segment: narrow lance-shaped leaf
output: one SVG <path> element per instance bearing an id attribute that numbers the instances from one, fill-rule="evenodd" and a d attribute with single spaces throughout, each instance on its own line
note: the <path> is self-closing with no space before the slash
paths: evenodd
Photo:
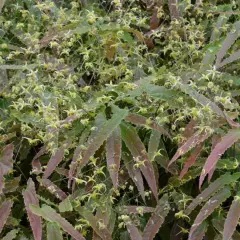
<path id="1" fill-rule="evenodd" d="M 170 210 L 170 206 L 168 201 L 168 197 L 166 193 L 159 201 L 156 208 L 154 212 L 148 221 L 146 226 L 143 232 L 143 240 L 153 240 L 155 236 L 159 230 L 161 226 L 164 222 L 165 218 L 168 214 Z"/>
<path id="2" fill-rule="evenodd" d="M 62 234 L 59 226 L 57 225 L 59 224 L 48 222 L 47 225 L 47 240 L 63 240 Z"/>
<path id="3" fill-rule="evenodd" d="M 225 151 L 235 143 L 240 137 L 240 130 L 236 129 L 238 130 L 233 129 L 228 132 L 216 146 L 211 153 L 206 162 L 203 168 L 201 176 L 200 177 L 199 186 L 200 188 L 207 174 L 213 169 L 217 162 Z"/>
<path id="4" fill-rule="evenodd" d="M 124 219 L 125 224 L 127 228 L 127 230 L 130 236 L 131 240 L 143 240 L 142 235 L 138 229 L 132 222 L 130 218 L 126 219 Z"/>
<path id="5" fill-rule="evenodd" d="M 237 60 L 240 59 L 240 50 L 239 50 L 235 52 L 227 58 L 222 61 L 218 66 L 218 68 L 220 68 Z"/>
<path id="6" fill-rule="evenodd" d="M 128 114 L 128 110 L 122 109 L 118 109 L 118 111 L 117 112 L 113 114 L 112 118 L 105 123 L 100 130 L 92 140 L 91 138 L 88 147 L 84 153 L 83 159 L 82 160 L 79 164 L 78 171 L 79 171 L 86 165 L 89 160 L 89 159 L 100 147 L 104 142 L 112 133 L 119 125 L 122 121 L 127 115 Z"/>
<path id="7" fill-rule="evenodd" d="M 206 140 L 211 134 L 211 132 L 205 130 L 201 132 L 199 131 L 198 131 L 191 137 L 178 149 L 176 153 L 171 160 L 169 164 L 170 165 L 178 159 L 178 158 L 186 153 L 199 144 Z"/>
<path id="8" fill-rule="evenodd" d="M 99 224 L 99 222 L 96 216 L 93 215 L 91 211 L 90 211 L 85 207 L 77 207 L 76 209 L 84 218 L 84 219 L 88 221 L 90 225 L 93 229 L 102 239 L 106 240 L 110 240 L 112 239 L 111 234 L 107 228 L 101 228 Z"/>
<path id="9" fill-rule="evenodd" d="M 240 193 L 239 193 L 235 196 L 234 201 L 233 201 L 229 211 L 228 212 L 226 220 L 224 224 L 223 236 L 223 240 L 230 240 L 238 224 L 238 223 L 240 216 Z"/>
<path id="10" fill-rule="evenodd" d="M 203 238 L 205 235 L 207 231 L 208 225 L 206 222 L 203 222 L 192 234 L 189 238 L 189 240 L 203 240 Z"/>
<path id="11" fill-rule="evenodd" d="M 122 143 L 120 130 L 119 127 L 115 129 L 112 134 L 107 140 L 106 145 L 106 152 L 107 164 L 111 179 L 112 179 L 113 185 L 116 190 L 118 186 L 118 173 L 120 168 L 121 152 Z"/>
<path id="12" fill-rule="evenodd" d="M 63 200 L 67 198 L 67 196 L 65 192 L 61 190 L 61 189 L 48 179 L 43 179 L 39 181 L 41 182 L 40 183 L 46 188 L 47 188 L 48 191 L 56 196 L 58 199 Z"/>
<path id="13" fill-rule="evenodd" d="M 19 231 L 18 229 L 14 229 L 12 230 L 5 235 L 2 239 L 3 240 L 12 240 L 16 239 L 17 235 Z"/>
<path id="14" fill-rule="evenodd" d="M 132 153 L 133 157 L 139 160 L 139 167 L 145 178 L 156 199 L 158 199 L 158 193 L 156 181 L 154 171 L 152 164 L 147 155 L 145 147 L 134 128 L 126 124 L 122 124 L 120 125 L 122 136 L 122 138 L 130 152 Z"/>
<path id="15" fill-rule="evenodd" d="M 222 60 L 229 49 L 232 46 L 239 36 L 240 30 L 240 21 L 239 21 L 234 24 L 234 26 L 232 32 L 228 34 L 228 35 L 223 43 L 223 44 L 217 55 L 216 64 L 215 64 L 217 68 L 218 68 Z"/>
<path id="16" fill-rule="evenodd" d="M 27 184 L 27 189 L 22 193 L 23 195 L 24 201 L 26 208 L 28 216 L 33 233 L 35 240 L 41 240 L 42 238 L 42 226 L 41 219 L 40 217 L 36 215 L 31 211 L 29 206 L 32 204 L 39 206 L 39 202 L 36 194 L 35 187 L 34 183 L 30 177 Z"/>
<path id="17" fill-rule="evenodd" d="M 2 232 L 3 228 L 6 223 L 8 217 L 11 211 L 12 205 L 13 205 L 13 201 L 9 200 L 5 200 L 1 206 L 0 207 L 0 233 Z"/>
<path id="18" fill-rule="evenodd" d="M 146 118 L 146 117 L 136 114 L 135 114 L 129 113 L 125 119 L 125 120 L 132 123 L 136 125 L 146 126 L 160 132 L 161 133 L 171 138 L 171 137 L 167 131 L 162 127 L 153 121 Z"/>
<path id="19" fill-rule="evenodd" d="M 14 148 L 13 144 L 8 144 L 2 151 L 0 158 L 0 193 L 2 193 L 4 186 L 4 175 L 9 173 L 12 169 L 13 167 L 13 163 L 12 159 L 13 157 L 13 152 Z"/>
<path id="20" fill-rule="evenodd" d="M 169 7 L 171 18 L 172 20 L 177 19 L 179 19 L 180 15 L 180 13 L 178 7 L 178 0 L 168 0 Z"/>
<path id="21" fill-rule="evenodd" d="M 133 157 L 128 153 L 127 152 L 123 152 L 122 154 L 122 158 L 124 162 L 124 164 L 127 170 L 129 175 L 132 179 L 136 186 L 143 200 L 145 201 L 145 197 L 144 188 L 143 180 L 140 169 L 134 167 Z"/>
<path id="22" fill-rule="evenodd" d="M 220 191 L 211 198 L 208 201 L 203 207 L 200 211 L 195 220 L 190 230 L 189 236 L 189 240 L 190 240 L 192 236 L 197 229 L 202 223 L 216 208 L 220 206 L 220 204 L 224 202 L 231 194 L 230 188 L 228 186 Z"/>
<path id="23" fill-rule="evenodd" d="M 240 174 L 238 173 L 231 175 L 228 173 L 225 174 L 221 176 L 212 183 L 197 196 L 191 203 L 184 212 L 187 216 L 188 215 L 199 205 L 203 202 L 209 199 L 213 194 L 221 189 L 226 185 L 230 184 L 235 181 L 236 181 L 240 178 Z"/>
<path id="24" fill-rule="evenodd" d="M 85 240 L 85 239 L 72 225 L 52 208 L 46 205 L 42 205 L 44 206 L 40 208 L 34 205 L 30 205 L 30 209 L 35 215 L 43 217 L 44 219 L 48 221 L 57 223 L 63 230 L 77 240 Z"/>
<path id="25" fill-rule="evenodd" d="M 161 137 L 161 133 L 155 130 L 152 130 L 152 131 L 149 142 L 148 147 L 148 154 L 150 161 L 153 161 L 155 157 L 155 155 L 158 150 Z"/>
<path id="26" fill-rule="evenodd" d="M 193 166 L 197 159 L 204 145 L 204 143 L 200 143 L 194 150 L 193 152 L 187 160 L 184 165 L 183 169 L 180 174 L 179 178 L 182 179 L 187 172 L 190 167 Z"/>
<path id="27" fill-rule="evenodd" d="M 44 173 L 43 178 L 48 178 L 59 164 L 63 159 L 64 157 L 64 150 L 68 147 L 70 143 L 68 142 L 67 142 L 63 144 L 52 156 L 49 161 L 47 165 L 47 167 Z"/>

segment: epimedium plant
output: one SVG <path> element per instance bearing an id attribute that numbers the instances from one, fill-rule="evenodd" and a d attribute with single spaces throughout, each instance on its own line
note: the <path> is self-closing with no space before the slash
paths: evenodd
<path id="1" fill-rule="evenodd" d="M 37 1 L 33 0 L 13 1 L 0 1 L 1 16 L 0 89 L 1 170 L 0 175 L 1 207 L 0 228 L 1 239 L 129 239 L 134 240 L 171 239 L 239 239 L 238 225 L 239 217 L 239 150 L 240 126 L 238 122 L 239 100 L 239 52 L 238 47 L 240 27 L 238 5 L 235 1 L 119 1 Z"/>

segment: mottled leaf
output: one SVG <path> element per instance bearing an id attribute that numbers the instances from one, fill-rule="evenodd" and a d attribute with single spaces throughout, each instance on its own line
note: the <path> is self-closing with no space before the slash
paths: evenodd
<path id="1" fill-rule="evenodd" d="M 60 228 L 58 224 L 49 222 L 47 224 L 47 240 L 63 240 L 62 234 Z"/>
<path id="2" fill-rule="evenodd" d="M 182 179 L 187 172 L 190 167 L 193 166 L 197 159 L 204 145 L 203 141 L 202 143 L 201 143 L 197 146 L 196 147 L 190 156 L 186 161 L 184 164 L 184 166 L 180 174 L 179 178 Z"/>
<path id="3" fill-rule="evenodd" d="M 193 232 L 191 236 L 190 235 L 188 240 L 203 240 L 204 237 L 208 227 L 208 224 L 206 222 L 202 222 L 200 226 L 198 226 L 196 230 Z"/>
<path id="4" fill-rule="evenodd" d="M 199 205 L 203 202 L 208 200 L 212 195 L 224 187 L 224 186 L 229 184 L 239 179 L 240 178 L 240 174 L 238 173 L 231 175 L 228 173 L 221 176 L 212 183 L 194 199 L 193 200 L 190 205 L 189 205 L 185 211 L 185 214 L 188 215 Z"/>
<path id="5" fill-rule="evenodd" d="M 120 127 L 121 128 L 122 138 L 125 143 L 127 147 L 130 151 L 134 158 L 138 159 L 139 163 L 139 167 L 145 178 L 156 199 L 158 199 L 158 193 L 155 176 L 153 166 L 148 157 L 145 147 L 134 128 L 126 124 L 121 124 Z"/>
<path id="6" fill-rule="evenodd" d="M 231 192 L 229 187 L 225 187 L 225 188 L 221 190 L 217 193 L 211 198 L 209 199 L 200 211 L 195 220 L 190 230 L 189 237 L 190 240 L 192 237 L 192 235 L 202 223 L 216 208 L 220 206 L 220 204 L 226 200 L 230 195 L 231 197 Z"/>
<path id="7" fill-rule="evenodd" d="M 150 120 L 143 116 L 136 114 L 129 113 L 125 120 L 134 124 L 137 125 L 145 126 L 153 129 L 160 132 L 161 133 L 171 138 L 171 137 L 167 131 L 162 127 L 158 125 L 158 124 L 151 120 Z"/>
<path id="8" fill-rule="evenodd" d="M 190 137 L 177 151 L 171 160 L 169 164 L 170 165 L 178 159 L 178 158 L 186 153 L 196 146 L 198 145 L 207 139 L 208 139 L 211 134 L 209 131 L 205 131 L 205 130 L 200 132 L 200 131 L 195 132 L 195 134 Z"/>
<path id="9" fill-rule="evenodd" d="M 22 192 L 24 200 L 25 205 L 27 212 L 29 220 L 33 233 L 35 240 L 41 240 L 42 238 L 42 227 L 41 218 L 33 213 L 30 209 L 30 205 L 33 204 L 38 207 L 39 206 L 39 202 L 36 194 L 35 185 L 31 178 L 29 178 L 26 190 Z"/>
<path id="10" fill-rule="evenodd" d="M 12 205 L 13 205 L 13 201 L 11 200 L 5 200 L 0 207 L 0 233 L 2 232 L 3 228 L 6 223 L 8 217 L 11 211 Z"/>
<path id="11" fill-rule="evenodd" d="M 161 226 L 164 222 L 165 218 L 168 214 L 170 210 L 170 206 L 168 201 L 168 197 L 166 193 L 159 201 L 156 208 L 154 212 L 148 221 L 146 226 L 143 232 L 143 236 L 142 239 L 145 240 L 153 240 L 155 236 L 159 230 Z"/>
<path id="12" fill-rule="evenodd" d="M 235 197 L 229 210 L 227 216 L 224 226 L 223 235 L 223 240 L 230 240 L 233 234 L 237 227 L 240 216 L 240 193 L 238 193 Z"/>
<path id="13" fill-rule="evenodd" d="M 215 147 L 206 161 L 206 162 L 203 168 L 201 176 L 200 177 L 199 186 L 200 188 L 207 174 L 213 169 L 217 162 L 224 152 L 236 142 L 240 137 L 240 130 L 237 130 L 233 129 L 235 130 L 230 130 Z"/>
<path id="14" fill-rule="evenodd" d="M 61 189 L 48 179 L 41 179 L 40 182 L 45 188 L 47 188 L 48 191 L 56 196 L 58 199 L 63 200 L 67 198 L 67 196 L 65 192 L 61 190 Z"/>
<path id="15" fill-rule="evenodd" d="M 85 239 L 70 223 L 59 214 L 52 208 L 46 205 L 42 205 L 44 206 L 40 208 L 34 205 L 30 205 L 30 208 L 33 213 L 44 218 L 44 219 L 48 221 L 57 223 L 63 230 L 77 240 L 85 240 Z"/>
<path id="16" fill-rule="evenodd" d="M 107 139 L 106 146 L 106 152 L 107 164 L 111 179 L 112 179 L 113 185 L 116 190 L 118 187 L 118 173 L 120 168 L 121 152 L 122 143 L 120 130 L 118 126 L 112 133 L 112 135 Z"/>

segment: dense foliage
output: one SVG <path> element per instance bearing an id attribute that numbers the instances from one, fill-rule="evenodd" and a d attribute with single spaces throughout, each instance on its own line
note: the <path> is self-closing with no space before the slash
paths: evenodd
<path id="1" fill-rule="evenodd" d="M 238 225 L 240 214 L 239 155 L 240 124 L 238 120 L 240 88 L 240 48 L 240 1 L 216 0 L 207 1 L 171 0 L 116 0 L 112 1 L 82 0 L 43 1 L 37 0 L 0 0 L 0 235 L 0 239 L 32 239 L 39 240 L 84 239 L 103 240 L 114 239 L 149 240 L 153 239 L 176 240 L 184 239 L 199 240 L 240 239 Z"/>

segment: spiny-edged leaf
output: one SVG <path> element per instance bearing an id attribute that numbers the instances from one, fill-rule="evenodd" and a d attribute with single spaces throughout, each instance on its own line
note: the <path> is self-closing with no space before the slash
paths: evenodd
<path id="1" fill-rule="evenodd" d="M 227 58 L 222 61 L 218 66 L 218 68 L 220 68 L 237 60 L 240 59 L 240 50 L 239 50 L 235 52 Z"/>
<path id="2" fill-rule="evenodd" d="M 165 218 L 168 214 L 170 210 L 170 206 L 168 200 L 168 196 L 166 193 L 159 201 L 154 212 L 148 221 L 146 226 L 143 232 L 143 236 L 142 239 L 145 240 L 153 240 L 155 236 L 159 230 L 161 226 L 164 222 Z"/>
<path id="3" fill-rule="evenodd" d="M 178 159 L 178 158 L 186 153 L 199 144 L 206 140 L 211 134 L 209 131 L 204 130 L 202 131 L 198 131 L 187 140 L 177 151 L 171 160 L 169 164 L 170 165 Z"/>
<path id="4" fill-rule="evenodd" d="M 203 147 L 204 143 L 200 143 L 194 150 L 192 154 L 190 156 L 185 163 L 183 168 L 180 174 L 179 178 L 182 179 L 183 177 L 187 172 L 190 167 L 193 166 L 197 159 Z"/>
<path id="5" fill-rule="evenodd" d="M 156 199 L 158 199 L 158 193 L 155 176 L 153 166 L 147 155 L 145 147 L 134 128 L 127 124 L 123 123 L 120 125 L 122 136 L 122 138 L 125 143 L 127 147 L 130 151 L 134 158 L 139 159 L 140 163 L 141 162 L 139 167 L 145 178 Z"/>
<path id="6" fill-rule="evenodd" d="M 67 196 L 65 192 L 63 191 L 51 181 L 48 179 L 41 179 L 40 182 L 49 192 L 55 195 L 58 199 L 63 200 L 67 198 Z"/>
<path id="7" fill-rule="evenodd" d="M 212 183 L 194 199 L 185 211 L 185 214 L 188 215 L 200 204 L 203 202 L 208 200 L 214 193 L 218 191 L 226 185 L 227 185 L 239 179 L 240 178 L 240 174 L 238 173 L 231 175 L 228 173 L 225 174 L 221 176 Z"/>
<path id="8" fill-rule="evenodd" d="M 32 169 L 34 170 L 31 170 L 35 173 L 37 173 L 41 172 L 41 164 L 39 160 L 40 157 L 46 153 L 47 149 L 47 145 L 44 145 L 37 153 L 34 157 L 32 161 Z"/>
<path id="9" fill-rule="evenodd" d="M 158 152 L 159 146 L 159 145 L 161 137 L 161 133 L 155 130 L 152 130 L 152 132 L 149 140 L 148 149 L 148 154 L 150 161 L 153 161 L 155 157 L 157 150 Z"/>
<path id="10" fill-rule="evenodd" d="M 192 119 L 185 127 L 183 135 L 184 139 L 183 143 L 181 145 L 193 135 L 195 131 L 195 126 L 196 128 L 197 123 L 196 121 Z"/>
<path id="11" fill-rule="evenodd" d="M 13 201 L 11 200 L 5 200 L 0 207 L 0 233 L 2 232 L 3 228 L 6 223 L 8 217 L 10 213 L 13 203 Z"/>
<path id="12" fill-rule="evenodd" d="M 13 166 L 13 162 L 12 160 L 13 156 L 13 152 L 14 148 L 13 144 L 8 144 L 8 145 L 4 147 L 0 156 L 0 193 L 2 193 L 4 186 L 4 175 L 9 173 L 12 170 Z"/>
<path id="13" fill-rule="evenodd" d="M 85 240 L 85 239 L 70 223 L 59 214 L 52 208 L 46 205 L 43 205 L 40 209 L 39 207 L 34 205 L 30 205 L 30 208 L 33 213 L 44 218 L 44 219 L 48 221 L 57 223 L 63 230 L 77 240 Z"/>
<path id="14" fill-rule="evenodd" d="M 211 153 L 206 162 L 203 168 L 201 176 L 200 177 L 199 186 L 200 188 L 207 174 L 213 169 L 217 162 L 224 152 L 236 142 L 240 137 L 240 130 L 236 129 L 233 129 L 228 132 L 216 146 Z"/>
<path id="15" fill-rule="evenodd" d="M 211 151 L 213 151 L 213 150 L 216 146 L 221 140 L 221 135 L 215 135 L 217 134 L 213 135 L 212 140 L 212 144 Z M 216 167 L 217 163 L 215 165 L 211 170 L 208 175 L 208 184 L 211 180 Z"/>
<path id="16" fill-rule="evenodd" d="M 196 101 L 203 106 L 203 107 L 208 106 L 212 109 L 213 112 L 222 117 L 225 118 L 225 114 L 223 112 L 218 106 L 217 104 L 213 102 L 209 99 L 203 95 L 197 92 L 194 88 L 187 84 L 181 84 L 180 86 L 181 90 L 190 96 Z"/>
<path id="17" fill-rule="evenodd" d="M 100 226 L 98 221 L 99 219 L 95 216 L 93 215 L 91 211 L 90 211 L 85 207 L 77 207 L 76 209 L 84 218 L 84 219 L 88 221 L 90 225 L 93 229 L 102 239 L 111 240 L 111 234 L 107 228 L 107 225 L 106 228 Z"/>
<path id="18" fill-rule="evenodd" d="M 154 212 L 155 210 L 155 208 L 143 206 L 121 206 L 121 209 L 120 210 L 124 212 L 129 213 L 141 214 L 145 213 Z"/>
<path id="19" fill-rule="evenodd" d="M 238 193 L 235 197 L 233 202 L 228 212 L 226 220 L 224 224 L 223 239 L 224 240 L 230 240 L 238 224 L 238 223 L 240 216 L 240 193 Z"/>
<path id="20" fill-rule="evenodd" d="M 69 198 L 69 197 L 65 199 L 59 204 L 59 211 L 61 212 L 65 212 L 72 211 L 73 209 L 71 202 Z"/>
<path id="21" fill-rule="evenodd" d="M 232 46 L 239 36 L 240 30 L 240 21 L 239 21 L 234 24 L 232 32 L 228 34 L 228 35 L 223 43 L 223 44 L 217 55 L 216 63 L 215 64 L 218 69 L 219 65 L 227 52 L 231 46 Z"/>
<path id="22" fill-rule="evenodd" d="M 88 147 L 84 153 L 83 159 L 82 160 L 79 165 L 80 165 L 78 169 L 79 170 L 86 165 L 89 159 L 100 147 L 104 142 L 112 133 L 119 125 L 122 121 L 127 115 L 128 114 L 128 110 L 122 109 L 118 109 L 118 111 L 113 114 L 112 118 L 105 123 L 100 130 L 93 139 L 90 139 Z"/>
<path id="23" fill-rule="evenodd" d="M 16 191 L 18 189 L 20 180 L 21 180 L 21 176 L 17 177 L 16 177 L 12 179 L 9 179 L 5 180 L 5 185 L 3 191 L 4 194 Z"/>
<path id="24" fill-rule="evenodd" d="M 189 235 L 189 238 L 190 240 L 192 235 L 202 223 L 216 208 L 220 206 L 220 204 L 224 202 L 230 195 L 231 197 L 231 192 L 229 187 L 225 187 L 225 188 L 221 190 L 217 193 L 211 198 L 209 199 L 200 211 L 195 220 L 191 228 Z"/>
<path id="25" fill-rule="evenodd" d="M 192 234 L 193 235 L 189 236 L 189 240 L 203 240 L 204 235 L 205 236 L 208 226 L 209 225 L 205 222 L 202 222 Z"/>
<path id="26" fill-rule="evenodd" d="M 19 231 L 18 229 L 13 229 L 15 230 L 12 230 L 5 235 L 2 239 L 3 240 L 12 240 L 16 239 L 17 235 Z"/>
<path id="27" fill-rule="evenodd" d="M 158 125 L 158 124 L 151 120 L 149 120 L 145 117 L 137 114 L 135 114 L 129 113 L 125 119 L 125 120 L 132 123 L 136 125 L 146 126 L 160 132 L 161 133 L 171 138 L 171 137 L 167 131 L 162 127 Z"/>
<path id="28" fill-rule="evenodd" d="M 121 153 L 122 143 L 120 129 L 118 126 L 112 133 L 112 135 L 107 139 L 106 144 L 106 152 L 107 164 L 111 179 L 112 179 L 113 185 L 116 190 L 118 186 L 118 174 L 120 167 Z"/>
<path id="29" fill-rule="evenodd" d="M 132 222 L 130 218 L 126 219 L 124 221 L 127 228 L 127 230 L 130 236 L 131 240 L 143 240 L 142 235 L 138 229 Z"/>
<path id="30" fill-rule="evenodd" d="M 64 157 L 64 151 L 69 145 L 68 141 L 67 143 L 64 143 L 51 157 L 47 165 L 47 167 L 44 173 L 43 178 L 48 178 L 59 164 L 63 159 Z"/>
<path id="31" fill-rule="evenodd" d="M 143 200 L 145 201 L 144 185 L 143 180 L 140 169 L 134 167 L 134 162 L 133 158 L 129 153 L 125 152 L 122 153 L 122 158 L 124 162 L 124 164 L 127 170 L 129 175 L 132 179 L 136 186 Z"/>
<path id="32" fill-rule="evenodd" d="M 63 240 L 62 234 L 60 228 L 58 224 L 50 222 L 48 222 L 47 225 L 47 240 Z"/>
<path id="33" fill-rule="evenodd" d="M 39 206 L 39 202 L 36 194 L 35 185 L 31 178 L 29 178 L 26 190 L 22 192 L 27 213 L 29 220 L 33 233 L 35 240 L 41 240 L 42 238 L 42 227 L 41 218 L 33 213 L 30 209 L 30 205 L 34 204 L 37 208 Z"/>

